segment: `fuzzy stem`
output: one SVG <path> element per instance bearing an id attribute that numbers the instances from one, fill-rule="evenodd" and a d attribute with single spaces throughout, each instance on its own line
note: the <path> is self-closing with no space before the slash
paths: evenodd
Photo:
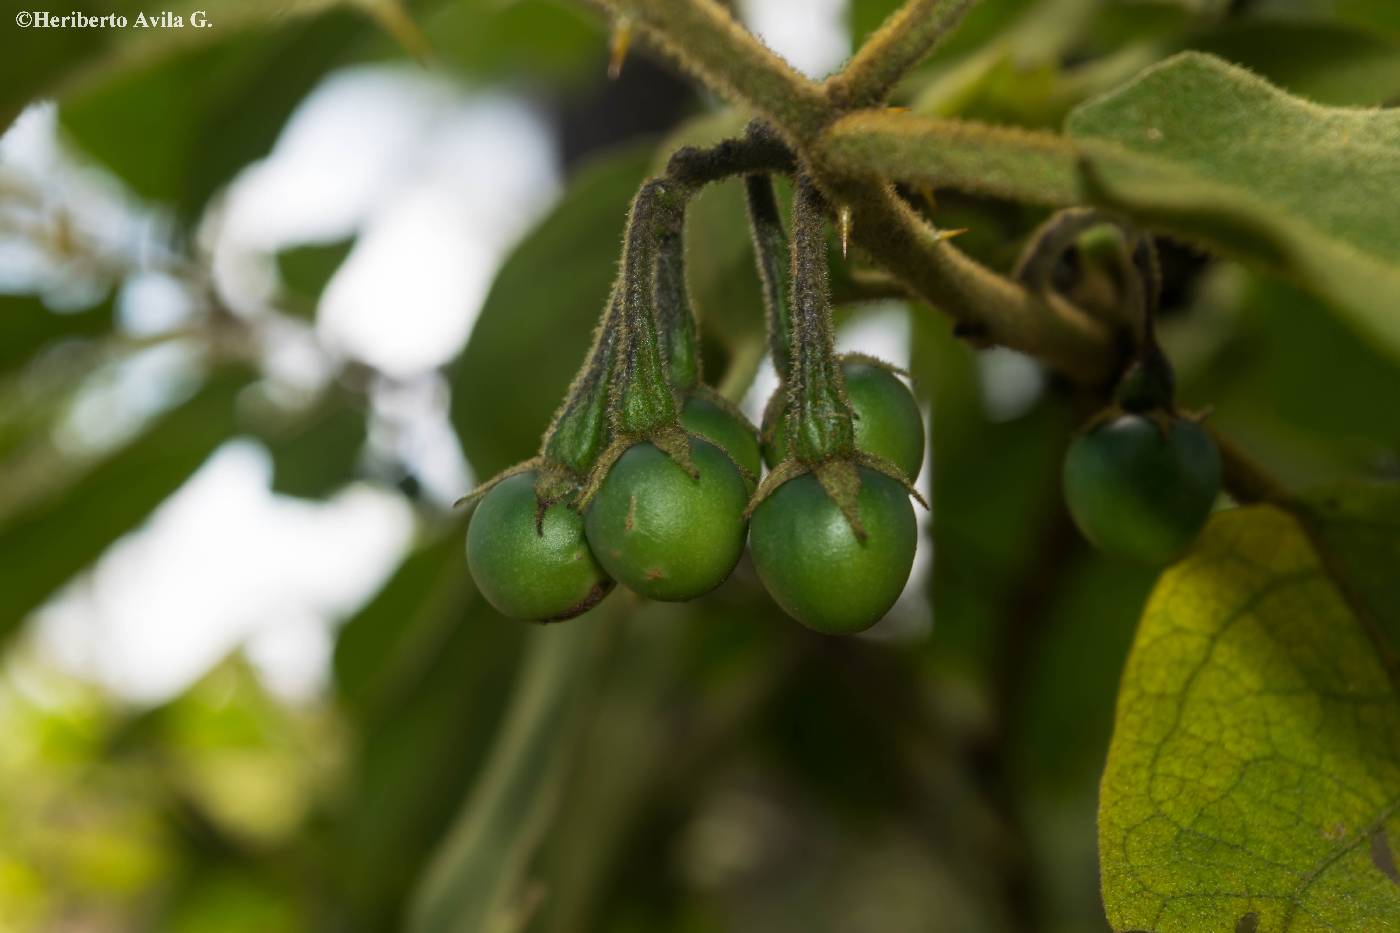
<path id="1" fill-rule="evenodd" d="M 791 261 L 789 243 L 781 221 L 774 185 L 771 176 L 754 174 L 745 178 L 746 203 L 758 272 L 762 290 L 770 350 L 779 379 L 785 381 L 789 375 L 792 324 L 788 305 L 787 282 Z"/>
<path id="2" fill-rule="evenodd" d="M 852 205 L 853 240 L 883 267 L 902 278 L 920 298 L 952 317 L 958 330 L 981 341 L 1001 345 L 1035 356 L 1081 383 L 1101 385 L 1113 378 L 1122 367 L 1112 331 L 1056 293 L 1034 294 L 1009 279 L 997 275 L 948 243 L 883 181 L 838 178 L 831 180 L 829 194 L 839 203 Z"/>
<path id="3" fill-rule="evenodd" d="M 792 452 L 800 461 L 818 463 L 854 453 L 854 420 L 845 396 L 843 375 L 835 351 L 834 331 L 830 308 L 827 243 L 823 200 L 809 178 L 803 176 L 798 180 L 793 207 L 792 269 L 793 311 L 786 415 Z"/>
<path id="4" fill-rule="evenodd" d="M 615 292 L 595 335 L 592 347 L 542 442 L 541 453 L 544 459 L 562 465 L 580 478 L 587 474 L 609 441 L 609 384 L 616 365 L 618 337 L 621 326 L 620 304 Z"/>
<path id="5" fill-rule="evenodd" d="M 709 87 L 728 99 L 744 103 L 799 140 L 815 139 L 831 114 L 821 88 L 775 54 L 733 18 L 730 10 L 715 0 L 589 0 L 615 18 L 626 18 L 639 32 Z"/>
<path id="6" fill-rule="evenodd" d="M 614 381 L 612 404 L 617 429 L 627 433 L 644 434 L 679 417 L 677 403 L 670 384 L 654 299 L 654 274 L 657 268 L 657 229 L 677 229 L 684 199 L 676 186 L 661 179 L 653 179 L 644 184 L 634 199 L 626 228 L 619 291 L 622 325 L 619 378 Z"/>
<path id="7" fill-rule="evenodd" d="M 769 52 L 712 0 L 588 0 L 613 15 L 629 17 L 670 56 L 686 65 L 710 88 L 767 116 L 785 138 L 800 145 L 799 155 L 835 203 L 852 207 L 855 240 L 891 273 L 905 280 L 918 297 L 953 317 L 960 332 L 1036 356 L 1077 382 L 1100 386 L 1115 375 L 1121 364 L 1112 332 L 1059 295 L 1033 296 L 1017 283 L 991 272 L 943 241 L 914 211 L 897 199 L 881 175 L 904 177 L 898 169 L 944 149 L 923 134 L 942 135 L 954 144 L 959 181 L 994 176 L 988 192 L 1059 207 L 1084 202 L 1074 147 L 1056 135 L 970 126 L 968 138 L 947 131 L 956 123 L 909 118 L 897 122 L 880 113 L 856 113 L 839 119 L 822 91 Z M 944 184 L 948 179 L 946 159 L 922 174 Z"/>
<path id="8" fill-rule="evenodd" d="M 727 139 L 707 148 L 688 146 L 675 151 L 667 162 L 666 177 L 692 190 L 709 183 L 740 175 L 754 173 L 780 173 L 789 174 L 794 171 L 796 163 L 793 153 L 772 129 L 760 121 L 752 121 L 743 137 Z"/>
<path id="9" fill-rule="evenodd" d="M 654 302 L 660 326 L 660 334 L 672 385 L 682 393 L 694 388 L 701 381 L 701 362 L 697 345 L 698 337 L 696 321 L 687 287 L 684 259 L 684 244 L 681 229 L 659 232 L 654 286 Z"/>
<path id="10" fill-rule="evenodd" d="M 828 79 L 825 86 L 829 100 L 839 109 L 846 110 L 876 106 L 883 103 L 900 79 L 928 55 L 940 40 L 955 28 L 977 0 L 908 0 L 905 4 L 889 16 L 877 31 L 868 38 L 842 71 Z"/>

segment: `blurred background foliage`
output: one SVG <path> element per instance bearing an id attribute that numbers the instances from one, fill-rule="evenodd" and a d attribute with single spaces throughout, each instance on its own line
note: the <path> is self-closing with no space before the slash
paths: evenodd
<path id="1" fill-rule="evenodd" d="M 206 0 L 210 30 L 0 30 L 0 411 L 0 930 L 430 930 L 998 931 L 1103 929 L 1094 850 L 1094 806 L 1120 668 L 1153 575 L 1090 552 L 1060 506 L 1058 460 L 1090 402 L 1025 358 L 967 348 L 932 309 L 883 302 L 842 307 L 843 339 L 909 366 L 932 425 L 921 562 L 897 610 L 865 638 L 825 640 L 782 618 L 745 563 L 719 592 L 691 605 L 649 605 L 620 592 L 587 617 L 550 629 L 503 621 L 475 594 L 462 557 L 463 520 L 449 505 L 477 479 L 529 455 L 583 353 L 614 272 L 624 209 L 639 180 L 679 143 L 717 139 L 745 122 L 640 51 L 608 82 L 606 25 L 578 5 L 548 0 Z M 1377 107 L 1400 102 L 1400 6 L 1382 0 L 986 0 L 898 95 L 918 111 L 1053 128 L 1074 105 L 1180 49 L 1211 50 L 1317 102 Z M 1189 406 L 1214 406 L 1214 422 L 1293 485 L 1400 473 L 1399 361 L 1370 345 L 1327 307 L 1287 285 L 1167 241 L 1165 332 Z M 757 412 L 772 385 L 738 187 L 706 192 L 688 220 L 690 270 L 710 377 Z M 737 11 L 774 46 L 816 75 L 831 70 L 894 6 L 894 0 L 746 0 Z M 925 206 L 974 256 L 1005 270 L 1042 212 L 942 190 Z M 259 202 L 255 181 L 291 149 L 303 172 Z M 339 136 L 309 115 L 337 87 Z M 246 503 L 205 476 L 251 476 Z M 135 16 L 139 3 L 111 0 L 73 7 Z"/>

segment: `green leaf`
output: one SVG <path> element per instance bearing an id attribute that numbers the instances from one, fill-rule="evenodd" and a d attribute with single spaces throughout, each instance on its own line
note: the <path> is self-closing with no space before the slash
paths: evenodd
<path id="1" fill-rule="evenodd" d="M 242 371 L 216 377 L 194 396 L 156 421 L 132 442 L 119 449 L 88 471 L 75 486 L 24 506 L 0 523 L 0 567 L 6 568 L 5 585 L 0 588 L 0 639 L 11 632 L 27 615 L 75 575 L 90 566 L 115 539 L 136 527 L 195 471 L 215 449 L 235 432 L 235 398 L 249 380 Z"/>
<path id="2" fill-rule="evenodd" d="M 1230 22 L 1188 40 L 1191 47 L 1252 70 L 1289 93 L 1320 103 L 1341 106 L 1380 106 L 1400 95 L 1400 42 L 1329 22 L 1296 23 L 1246 19 Z"/>
<path id="3" fill-rule="evenodd" d="M 1390 312 L 1392 296 L 1400 289 L 1400 223 L 1392 207 L 1394 190 L 1400 190 L 1400 111 L 1326 108 L 1289 96 L 1246 71 L 1201 53 L 1183 53 L 1148 69 L 1125 86 L 1078 108 L 1067 121 L 1068 137 L 899 115 L 855 115 L 839 122 L 830 133 L 828 150 L 845 167 L 1053 206 L 1092 203 L 1123 212 L 1144 225 L 1286 274 L 1346 312 L 1354 324 L 1400 355 L 1400 316 Z"/>
<path id="4" fill-rule="evenodd" d="M 520 623 L 498 617 L 475 592 L 465 566 L 462 521 L 452 521 L 415 549 L 379 593 L 343 627 L 335 648 L 334 670 L 337 693 L 359 735 L 350 788 L 337 817 L 339 895 L 360 931 L 397 928 L 415 878 L 444 833 L 488 751 L 514 679 L 526 630 Z"/>
<path id="5" fill-rule="evenodd" d="M 334 242 L 302 245 L 277 253 L 276 260 L 282 282 L 292 294 L 291 310 L 300 315 L 314 318 L 318 300 L 330 280 L 346 259 L 354 245 L 354 237 Z"/>
<path id="6" fill-rule="evenodd" d="M 1392 666 L 1400 656 L 1400 600 L 1397 596 L 1396 569 L 1400 567 L 1400 482 L 1366 484 L 1340 484 L 1310 492 L 1302 499 L 1301 514 L 1328 563 L 1329 571 L 1350 598 L 1379 629 L 1384 638 Z"/>
<path id="7" fill-rule="evenodd" d="M 359 456 L 367 435 L 366 412 L 361 405 L 334 391 L 333 396 L 293 421 L 274 428 L 261 435 L 273 458 L 272 490 L 279 494 L 313 499 L 327 497 L 355 478 Z"/>
<path id="8" fill-rule="evenodd" d="M 22 365 L 40 349 L 59 340 L 94 337 L 109 332 L 113 324 L 112 306 L 109 300 L 87 309 L 71 312 L 60 312 L 49 309 L 36 294 L 0 294 L 0 374 Z"/>
<path id="9" fill-rule="evenodd" d="M 1393 855 L 1400 842 L 1400 699 L 1355 613 L 1326 572 L 1308 537 L 1293 518 L 1271 507 L 1253 507 L 1215 515 L 1194 552 L 1163 576 L 1147 605 L 1125 672 L 1101 795 L 1099 836 L 1104 900 L 1114 929 L 1163 933 L 1213 931 L 1370 933 L 1389 928 L 1400 915 L 1400 884 Z M 1398 597 L 1391 574 L 1389 602 Z"/>
<path id="10" fill-rule="evenodd" d="M 1008 624 L 1019 615 L 1020 581 L 1037 572 L 1061 502 L 1058 473 L 1067 436 L 1074 426 L 1074 417 L 1064 399 L 1048 394 L 1019 417 L 998 421 L 989 414 L 976 356 L 944 326 L 917 312 L 912 363 L 916 389 L 930 397 L 932 448 L 938 452 L 931 464 L 933 571 L 929 593 L 936 624 L 929 648 L 939 664 L 991 677 Z"/>
<path id="11" fill-rule="evenodd" d="M 531 632 L 523 670 L 508 713 L 484 771 L 421 882 L 414 899 L 408 928 L 416 933 L 477 930 L 487 933 L 511 933 L 524 928 L 529 914 L 528 866 L 553 818 L 570 772 L 565 765 L 574 751 L 601 663 L 609 627 L 604 618 L 590 616 L 584 623 L 537 628 Z"/>
<path id="12" fill-rule="evenodd" d="M 451 370 L 452 420 L 469 462 L 482 478 L 531 456 L 576 371 L 582 363 L 613 282 L 628 205 L 647 168 L 650 146 L 621 151 L 581 169 L 551 213 L 518 245 L 497 273 L 464 352 Z"/>
<path id="13" fill-rule="evenodd" d="M 1188 407 L 1212 406 L 1214 424 L 1274 471 L 1288 488 L 1304 488 L 1350 475 L 1363 475 L 1400 451 L 1400 407 L 1377 404 L 1375 400 L 1400 396 L 1400 360 L 1364 340 L 1316 298 L 1289 286 L 1234 266 L 1218 267 L 1205 284 L 1205 290 L 1190 318 L 1171 323 L 1165 331 L 1168 352 L 1177 363 L 1180 399 Z M 1204 355 L 1199 348 L 1214 336 L 1219 342 Z"/>
<path id="14" fill-rule="evenodd" d="M 342 701 L 360 718 L 369 720 L 411 695 L 413 684 L 431 664 L 441 642 L 477 601 L 469 576 L 462 571 L 465 558 L 461 540 L 465 525 L 460 520 L 434 538 L 419 544 L 371 600 L 344 625 L 337 640 L 333 664 L 336 687 Z"/>
<path id="15" fill-rule="evenodd" d="M 246 164 L 267 154 L 290 113 L 320 77 L 375 35 L 372 24 L 356 12 L 333 10 L 309 20 L 296 20 L 246 32 L 218 29 L 217 41 L 165 48 L 120 64 L 100 79 L 84 82 L 61 99 L 60 122 L 70 138 L 147 199 L 173 203 L 185 219 L 192 219 L 210 196 Z"/>
<path id="16" fill-rule="evenodd" d="M 7 126 L 26 104 L 43 96 L 62 96 L 79 89 L 99 84 L 131 68 L 155 61 L 172 50 L 206 48 L 252 28 L 289 23 L 332 7 L 338 0 L 180 0 L 153 10 L 136 0 L 80 0 L 62 9 L 46 8 L 53 17 L 80 13 L 87 16 L 117 15 L 126 17 L 127 27 L 39 26 L 20 30 L 8 22 L 4 26 L 19 33 L 0 62 L 0 127 Z M 139 26 L 138 16 L 157 17 L 166 12 L 182 17 L 183 27 Z M 194 28 L 191 24 L 191 13 L 204 10 L 209 28 Z"/>
<path id="17" fill-rule="evenodd" d="M 1250 6 L 1249 12 L 1260 17 L 1279 17 L 1310 24 L 1331 21 L 1339 21 L 1383 35 L 1400 36 L 1400 8 L 1390 0 L 1260 0 Z"/>
<path id="18" fill-rule="evenodd" d="M 606 37 L 586 11 L 577 4 L 555 0 L 514 0 L 505 4 L 492 0 L 450 0 L 424 16 L 423 24 L 441 61 L 465 76 L 478 80 L 527 77 L 531 84 L 565 85 L 569 82 L 582 82 L 603 75 L 607 60 Z"/>

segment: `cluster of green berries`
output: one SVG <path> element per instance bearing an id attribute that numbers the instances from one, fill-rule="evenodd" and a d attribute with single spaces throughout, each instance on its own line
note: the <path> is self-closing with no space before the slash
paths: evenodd
<path id="1" fill-rule="evenodd" d="M 680 238 L 685 190 L 657 179 L 645 185 L 633 205 L 619 278 L 590 358 L 545 440 L 540 457 L 497 478 L 479 491 L 467 538 L 468 563 L 479 590 L 496 609 L 515 618 L 551 621 L 575 617 L 598 604 L 618 584 L 654 601 L 687 601 L 708 593 L 729 578 L 748 544 L 757 575 L 781 608 L 808 627 L 833 634 L 863 631 L 889 612 L 909 577 L 918 538 L 908 485 L 922 466 L 925 442 L 922 415 L 910 389 L 890 367 L 863 357 L 840 358 L 834 354 L 825 277 L 826 245 L 815 194 L 808 191 L 804 235 L 789 245 L 777 216 L 771 181 L 764 176 L 751 185 L 759 200 L 754 224 L 772 343 L 782 360 L 783 383 L 770 404 L 762 434 L 730 403 L 700 381 L 695 325 L 684 283 Z M 811 282 L 789 282 L 785 270 L 802 268 Z"/>
<path id="2" fill-rule="evenodd" d="M 871 358 L 835 355 L 827 279 L 826 206 L 809 180 L 799 177 L 793 201 L 791 242 L 779 218 L 772 180 L 754 172 L 745 181 L 772 356 L 782 383 L 766 409 L 761 433 L 728 401 L 701 382 L 696 324 L 684 282 L 683 209 L 691 190 L 671 177 L 648 181 L 632 204 L 619 277 L 588 358 L 535 458 L 493 479 L 470 497 L 478 502 L 467 535 L 468 564 L 481 594 L 506 616 L 543 621 L 570 619 L 596 606 L 619 583 L 644 598 L 685 602 L 714 590 L 731 575 L 748 545 L 755 572 L 783 611 L 812 629 L 833 635 L 864 631 L 889 612 L 908 581 L 918 540 L 911 483 L 924 464 L 925 432 L 919 405 L 895 370 Z M 1119 385 L 1114 404 L 1071 443 L 1062 475 L 1068 511 L 1088 539 L 1105 550 L 1155 565 L 1176 559 L 1201 530 L 1220 488 L 1221 460 L 1209 433 L 1174 410 L 1171 369 L 1154 342 L 1156 254 L 1139 237 L 1137 294 L 1154 300 L 1140 303 L 1138 357 Z M 1072 213 L 1050 225 L 1036 249 L 1047 254 L 1094 217 Z"/>
<path id="3" fill-rule="evenodd" d="M 727 579 L 739 561 L 747 539 L 758 576 L 783 610 L 814 629 L 832 633 L 860 632 L 882 617 L 898 598 L 909 575 L 916 547 L 916 522 L 904 485 L 881 472 L 860 467 L 859 512 L 864 534 L 860 537 L 811 472 L 785 481 L 748 513 L 762 459 L 758 434 L 742 415 L 707 395 L 685 398 L 680 419 L 686 431 L 691 471 L 650 441 L 632 444 L 617 458 L 585 508 L 564 500 L 542 506 L 535 492 L 540 472 L 531 468 L 503 478 L 480 498 L 467 533 L 467 559 L 478 589 L 499 612 L 515 618 L 557 622 L 590 610 L 618 583 L 642 596 L 659 601 L 688 601 L 710 592 Z M 909 476 L 917 475 L 924 457 L 924 430 L 919 408 L 907 385 L 888 369 L 863 359 L 843 363 L 857 427 L 857 445 L 865 452 L 897 464 Z M 765 447 L 769 465 L 781 463 L 784 438 L 780 428 Z"/>

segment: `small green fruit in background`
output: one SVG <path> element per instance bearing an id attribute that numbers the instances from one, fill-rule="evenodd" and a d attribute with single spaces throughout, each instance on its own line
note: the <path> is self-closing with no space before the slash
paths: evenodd
<path id="1" fill-rule="evenodd" d="M 1210 513 L 1221 484 L 1221 461 L 1216 445 L 1206 430 L 1192 421 L 1171 417 L 1164 430 L 1156 420 L 1140 414 L 1124 414 L 1075 439 L 1067 451 L 1063 474 L 1064 493 L 1070 513 L 1085 537 L 1105 551 L 1151 565 L 1165 565 L 1181 555 L 1198 535 Z"/>
<path id="2" fill-rule="evenodd" d="M 747 421 L 706 398 L 692 395 L 687 398 L 682 408 L 680 418 L 682 426 L 688 431 L 702 436 L 721 448 L 738 464 L 751 474 L 750 491 L 755 487 L 762 468 L 762 457 L 756 433 Z"/>
<path id="3" fill-rule="evenodd" d="M 890 610 L 908 581 L 917 544 L 917 526 L 908 493 L 900 483 L 876 471 L 860 467 L 859 517 L 867 538 L 859 541 L 843 512 L 821 486 L 815 474 L 806 473 L 784 483 L 757 507 L 752 518 L 750 546 L 755 568 L 768 591 L 784 611 L 811 629 L 830 634 L 852 634 L 869 628 Z"/>
<path id="4" fill-rule="evenodd" d="M 750 489 L 729 456 L 711 443 L 692 437 L 689 450 L 699 478 L 693 477 L 651 443 L 640 443 L 628 449 L 613 465 L 586 511 L 584 523 L 588 541 L 600 564 L 611 576 L 642 596 L 661 601 L 683 601 L 696 598 L 720 585 L 730 575 L 742 552 L 746 528 L 744 514 Z"/>
<path id="5" fill-rule="evenodd" d="M 467 536 L 468 567 L 480 592 L 501 614 L 518 619 L 557 621 L 580 615 L 595 606 L 614 585 L 592 554 L 585 537 L 583 516 L 565 503 L 555 503 L 545 511 L 542 522 L 537 528 L 536 471 L 528 471 L 507 478 L 486 493 L 473 512 Z"/>
<path id="6" fill-rule="evenodd" d="M 918 477 L 925 455 L 925 430 L 921 411 L 910 389 L 898 376 L 880 365 L 856 359 L 842 361 L 846 393 L 855 417 L 854 424 L 856 446 L 860 450 L 886 459 L 900 469 L 911 482 Z M 786 457 L 786 425 L 781 419 L 779 410 L 779 418 L 773 428 L 770 442 L 764 448 L 764 457 L 771 468 Z"/>

